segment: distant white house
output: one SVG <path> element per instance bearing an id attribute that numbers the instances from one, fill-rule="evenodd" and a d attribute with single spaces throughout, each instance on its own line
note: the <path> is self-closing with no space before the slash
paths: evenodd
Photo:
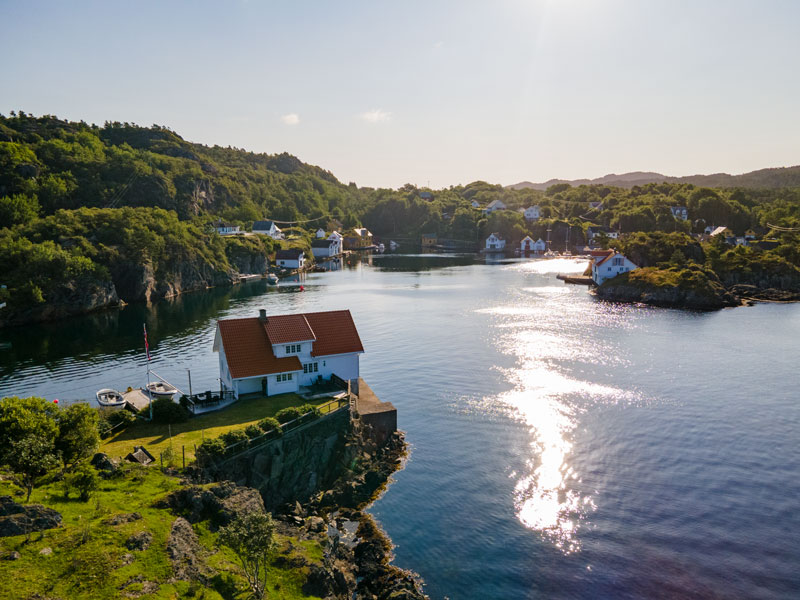
<path id="1" fill-rule="evenodd" d="M 280 250 L 276 251 L 276 264 L 280 267 L 288 269 L 300 269 L 304 267 L 305 263 L 305 259 L 304 252 L 299 249 L 290 249 L 286 250 Z"/>
<path id="2" fill-rule="evenodd" d="M 315 258 L 328 258 L 341 254 L 341 242 L 334 239 L 316 239 L 311 242 L 312 249 L 312 253 Z"/>
<path id="3" fill-rule="evenodd" d="M 471 202 L 471 206 L 474 208 L 480 208 L 480 204 L 477 200 L 473 199 Z"/>
<path id="4" fill-rule="evenodd" d="M 486 239 L 485 246 L 486 251 L 502 251 L 505 247 L 506 241 L 500 237 L 499 233 L 493 233 Z"/>
<path id="5" fill-rule="evenodd" d="M 487 215 L 499 210 L 505 210 L 507 207 L 501 200 L 497 199 L 492 201 L 483 209 L 483 213 Z"/>
<path id="6" fill-rule="evenodd" d="M 316 237 L 317 239 L 321 239 L 325 238 L 326 234 L 325 230 L 321 228 L 319 228 L 316 232 Z"/>
<path id="7" fill-rule="evenodd" d="M 546 244 L 541 238 L 536 241 L 533 240 L 530 236 L 526 236 L 521 242 L 520 246 L 520 250 L 522 254 L 526 254 L 535 253 L 533 254 L 543 253 L 546 249 Z"/>
<path id="8" fill-rule="evenodd" d="M 612 239 L 618 239 L 620 233 L 607 227 L 597 226 L 592 226 L 587 229 L 586 235 L 590 246 L 594 246 L 596 242 L 596 238 L 603 233 L 607 238 Z"/>
<path id="9" fill-rule="evenodd" d="M 253 225 L 252 232 L 255 233 L 267 235 L 276 240 L 281 239 L 284 237 L 281 231 L 273 221 L 255 221 Z"/>
<path id="10" fill-rule="evenodd" d="M 610 251 L 605 257 L 599 256 L 592 262 L 592 279 L 596 285 L 600 285 L 607 280 L 617 276 L 617 275 L 637 269 L 639 267 L 622 254 L 615 251 Z"/>
<path id="11" fill-rule="evenodd" d="M 679 206 L 670 207 L 671 212 L 674 218 L 680 220 L 684 220 L 684 221 L 688 219 L 688 211 L 687 207 Z"/>
<path id="12" fill-rule="evenodd" d="M 529 221 L 537 221 L 540 217 L 540 210 L 539 206 L 530 206 L 524 210 L 524 218 Z"/>
<path id="13" fill-rule="evenodd" d="M 222 222 L 223 221 L 217 221 L 215 224 L 215 229 L 219 235 L 233 235 L 241 233 L 240 226 Z"/>
<path id="14" fill-rule="evenodd" d="M 258 317 L 219 320 L 212 349 L 219 354 L 220 382 L 225 391 L 232 391 L 236 399 L 245 394 L 260 394 L 267 396 L 299 391 L 300 386 L 307 386 L 321 379 L 330 379 L 334 375 L 346 381 L 358 380 L 359 374 L 359 356 L 364 349 L 349 310 L 273 316 L 267 316 L 264 309 Z"/>

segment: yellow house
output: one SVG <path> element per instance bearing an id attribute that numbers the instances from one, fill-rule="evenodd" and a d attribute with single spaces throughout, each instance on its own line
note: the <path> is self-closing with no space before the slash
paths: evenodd
<path id="1" fill-rule="evenodd" d="M 422 249 L 431 249 L 435 247 L 438 241 L 438 237 L 436 233 L 423 233 L 421 236 L 421 243 Z"/>

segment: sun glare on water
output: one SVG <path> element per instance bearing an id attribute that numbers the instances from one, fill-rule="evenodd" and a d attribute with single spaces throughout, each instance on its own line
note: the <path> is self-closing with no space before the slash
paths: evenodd
<path id="1" fill-rule="evenodd" d="M 593 343 L 566 333 L 565 322 L 573 318 L 569 310 L 565 310 L 559 294 L 540 293 L 550 288 L 531 288 L 522 301 L 514 304 L 481 310 L 496 316 L 497 347 L 501 352 L 516 357 L 515 367 L 502 369 L 505 378 L 513 385 L 513 389 L 486 402 L 499 403 L 530 427 L 532 437 L 526 471 L 511 475 L 516 478 L 514 503 L 518 519 L 527 527 L 538 532 L 566 554 L 580 550 L 578 527 L 596 507 L 591 494 L 579 491 L 580 475 L 570 463 L 573 447 L 572 436 L 582 412 L 596 402 L 614 402 L 631 399 L 627 393 L 615 388 L 573 378 L 563 373 L 559 362 L 582 360 L 592 362 L 594 357 L 605 355 L 603 349 L 591 347 Z M 523 295 L 528 288 L 521 288 Z"/>

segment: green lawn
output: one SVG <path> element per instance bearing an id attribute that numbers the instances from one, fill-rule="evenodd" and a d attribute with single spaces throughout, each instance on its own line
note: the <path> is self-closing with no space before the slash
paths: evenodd
<path id="1" fill-rule="evenodd" d="M 199 445 L 204 439 L 213 438 L 233 429 L 244 429 L 247 425 L 256 423 L 266 417 L 274 416 L 282 408 L 307 404 L 323 404 L 331 399 L 326 398 L 309 401 L 296 394 L 292 393 L 268 397 L 259 397 L 242 399 L 230 406 L 215 412 L 190 418 L 187 422 L 169 426 L 149 423 L 142 421 L 117 434 L 110 437 L 101 443 L 100 451 L 117 458 L 126 456 L 137 445 L 143 445 L 158 460 L 159 454 L 171 446 L 176 461 L 174 466 L 180 466 L 182 447 L 185 448 L 187 465 L 194 457 L 195 445 Z"/>

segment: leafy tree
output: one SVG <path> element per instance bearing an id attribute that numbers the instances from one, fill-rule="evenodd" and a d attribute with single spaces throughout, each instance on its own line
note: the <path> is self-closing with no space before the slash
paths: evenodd
<path id="1" fill-rule="evenodd" d="M 63 485 L 64 496 L 67 498 L 72 490 L 76 490 L 79 494 L 79 498 L 84 502 L 88 500 L 92 492 L 97 490 L 99 486 L 99 480 L 96 470 L 89 465 L 84 463 L 78 467 L 75 471 L 64 476 Z"/>
<path id="2" fill-rule="evenodd" d="M 263 598 L 266 590 L 267 567 L 276 544 L 274 539 L 275 527 L 270 514 L 255 511 L 243 516 L 238 516 L 227 526 L 220 529 L 218 536 L 218 542 L 231 548 L 238 557 L 251 590 L 256 598 Z"/>
<path id="3" fill-rule="evenodd" d="M 90 457 L 97 449 L 99 442 L 98 428 L 99 422 L 99 416 L 97 410 L 85 403 L 76 403 L 68 406 L 57 413 L 59 433 L 55 443 L 56 450 L 60 455 L 62 463 L 65 467 L 74 465 L 81 460 Z"/>
<path id="4" fill-rule="evenodd" d="M 58 465 L 58 460 L 52 440 L 33 433 L 11 442 L 5 461 L 14 472 L 21 475 L 23 484 L 27 492 L 26 502 L 28 502 L 37 479 Z"/>

